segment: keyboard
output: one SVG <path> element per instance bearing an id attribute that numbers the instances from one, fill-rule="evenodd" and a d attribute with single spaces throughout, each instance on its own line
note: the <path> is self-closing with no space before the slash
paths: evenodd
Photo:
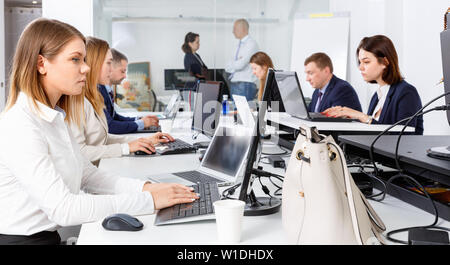
<path id="1" fill-rule="evenodd" d="M 339 117 L 329 117 L 320 113 L 313 112 L 309 112 L 309 115 L 311 119 L 311 121 L 315 121 L 330 122 L 346 122 L 359 121 L 358 119 L 354 119 Z"/>
<path id="2" fill-rule="evenodd" d="M 186 172 L 182 172 L 172 173 L 172 174 L 180 177 L 194 183 L 217 183 L 224 182 L 224 181 L 210 176 L 202 173 L 198 171 L 184 171 Z"/>
<path id="3" fill-rule="evenodd" d="M 198 149 L 194 147 L 194 146 L 183 141 L 179 139 L 175 139 L 175 141 L 166 143 L 161 143 L 155 146 L 156 152 L 156 153 L 160 155 L 179 154 L 194 152 Z M 137 151 L 136 150 L 135 155 L 150 155 L 142 151 Z"/>
<path id="4" fill-rule="evenodd" d="M 139 131 L 139 130 L 134 133 L 152 133 L 161 132 L 161 126 L 151 126 L 144 128 L 145 129 Z"/>
<path id="5" fill-rule="evenodd" d="M 194 188 L 195 192 L 200 194 L 199 199 L 191 203 L 179 204 L 166 208 L 159 210 L 156 216 L 155 221 L 155 225 L 160 225 L 196 221 L 210 219 L 215 219 L 213 204 L 216 201 L 220 200 L 220 194 L 217 185 L 214 183 L 198 183 L 192 186 Z"/>

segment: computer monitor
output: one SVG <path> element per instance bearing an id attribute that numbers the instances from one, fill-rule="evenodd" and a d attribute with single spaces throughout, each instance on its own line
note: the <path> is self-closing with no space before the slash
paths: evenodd
<path id="1" fill-rule="evenodd" d="M 197 79 L 188 72 L 183 69 L 164 69 L 165 90 L 190 90 L 195 89 Z"/>
<path id="2" fill-rule="evenodd" d="M 265 86 L 263 92 L 262 100 L 263 102 L 267 102 L 267 107 L 269 107 L 275 112 L 285 112 L 285 108 L 279 89 L 279 87 L 276 81 L 274 76 L 275 72 L 280 72 L 270 68 L 269 67 L 268 72 L 266 79 Z"/>
<path id="3" fill-rule="evenodd" d="M 274 197 L 256 197 L 252 189 L 254 179 L 252 176 L 255 172 L 255 168 L 257 168 L 262 148 L 260 130 L 260 124 L 261 120 L 259 117 L 263 116 L 266 110 L 264 107 L 260 107 L 258 111 L 258 117 L 254 126 L 252 140 L 251 140 L 249 152 L 247 158 L 247 162 L 240 188 L 239 200 L 246 202 L 244 213 L 245 216 L 255 216 L 272 214 L 278 212 L 281 206 L 281 200 Z"/>
<path id="4" fill-rule="evenodd" d="M 220 102 L 222 82 L 205 81 L 199 83 L 194 103 L 194 107 L 192 124 L 191 129 L 196 132 L 201 133 L 211 138 L 213 137 L 216 128 L 219 122 L 220 116 L 221 104 Z"/>
<path id="5" fill-rule="evenodd" d="M 205 81 L 211 81 L 222 82 L 222 93 L 225 95 L 231 96 L 230 91 L 228 78 L 227 80 L 226 75 L 225 69 L 208 69 L 208 73 L 206 78 Z"/>
<path id="6" fill-rule="evenodd" d="M 441 33 L 441 42 L 442 64 L 443 74 L 444 84 L 444 90 L 446 93 L 450 93 L 450 29 L 442 32 Z M 445 100 L 446 105 L 450 105 L 450 95 L 446 95 Z M 447 120 L 450 126 L 450 110 L 447 110 Z"/>
<path id="7" fill-rule="evenodd" d="M 450 93 L 450 30 L 445 30 L 440 34 L 441 42 L 442 65 L 443 73 L 444 85 L 444 89 L 445 93 Z M 427 154 L 431 157 L 441 159 L 450 160 L 450 146 L 441 146 L 437 147 L 432 147 L 427 150 Z M 450 107 L 450 95 L 445 95 L 445 104 Z M 447 110 L 446 117 L 447 115 L 447 120 L 450 126 L 450 110 Z"/>

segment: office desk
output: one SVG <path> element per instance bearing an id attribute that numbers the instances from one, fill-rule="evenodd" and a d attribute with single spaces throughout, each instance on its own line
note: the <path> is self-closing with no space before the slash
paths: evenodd
<path id="1" fill-rule="evenodd" d="M 450 161 L 432 158 L 427 156 L 426 149 L 433 147 L 446 145 L 450 143 L 450 136 L 432 136 L 406 135 L 401 138 L 399 149 L 399 163 L 402 168 L 408 175 L 415 176 L 435 181 L 450 187 Z M 395 161 L 395 148 L 398 136 L 387 135 L 379 138 L 374 147 L 374 160 L 389 167 L 396 168 Z M 369 154 L 370 146 L 375 136 L 367 136 L 348 135 L 339 137 L 340 142 L 345 144 L 345 153 L 370 159 Z M 415 205 L 429 212 L 433 212 L 433 209 L 429 201 L 423 196 L 402 187 L 395 185 L 388 191 L 393 195 L 407 202 Z M 436 206 L 441 217 L 450 220 L 450 205 L 444 203 L 436 202 Z"/>
<path id="2" fill-rule="evenodd" d="M 266 120 L 289 127 L 293 129 L 298 129 L 301 125 L 305 125 L 311 127 L 315 126 L 319 131 L 320 133 L 327 134 L 347 134 L 345 135 L 354 134 L 378 134 L 386 129 L 391 125 L 371 124 L 367 124 L 359 122 L 316 122 L 304 120 L 294 117 L 293 117 L 286 113 L 282 112 L 267 112 L 266 116 Z M 400 132 L 404 126 L 396 126 L 389 131 L 391 132 Z M 414 132 L 414 127 L 407 127 L 406 132 Z M 337 136 L 335 139 L 337 140 Z"/>
<path id="3" fill-rule="evenodd" d="M 153 226 L 155 215 L 143 215 L 138 217 L 144 224 L 144 229 L 137 232 L 126 232 L 106 231 L 101 224 L 102 220 L 82 225 L 77 244 L 83 245 L 88 244 L 128 244 L 169 245 L 173 244 L 184 245 L 201 245 L 218 244 L 215 222 L 212 220 L 162 226 Z M 135 158 L 137 157 L 103 159 L 100 164 L 101 169 L 131 177 L 144 177 L 145 175 L 195 169 L 199 163 L 197 158 L 198 154 L 178 155 L 166 156 L 160 160 L 155 157 Z M 383 202 L 369 201 L 384 222 L 388 231 L 405 227 L 431 224 L 433 216 L 413 206 L 388 195 Z M 286 244 L 286 237 L 282 228 L 281 211 L 275 214 L 264 216 L 244 216 L 243 223 L 241 244 L 274 245 Z M 257 196 L 262 196 L 259 181 L 254 181 L 254 190 Z M 407 233 L 397 234 L 396 238 L 407 240 Z M 450 227 L 450 223 L 441 220 L 438 225 Z M 268 185 L 272 192 L 274 191 L 269 182 L 263 179 L 264 184 Z M 267 165 L 263 165 L 265 169 L 269 170 Z"/>
<path id="4" fill-rule="evenodd" d="M 128 232 L 106 231 L 101 224 L 102 220 L 95 222 L 83 224 L 76 244 L 84 245 L 89 244 L 128 244 L 137 245 L 141 244 L 156 245 L 200 245 L 219 244 L 217 237 L 216 225 L 214 220 L 159 226 L 153 226 L 155 215 L 136 216 L 144 223 L 144 229 L 137 232 Z M 196 169 L 200 164 L 198 152 L 189 154 L 158 156 L 129 157 L 102 159 L 98 168 L 126 177 L 139 178 L 145 178 L 150 175 Z M 369 201 L 384 222 L 388 231 L 405 227 L 431 224 L 433 219 L 432 215 L 400 200 L 388 195 L 383 202 Z M 265 216 L 244 216 L 243 221 L 241 244 L 270 245 L 278 245 L 287 244 L 281 220 L 282 213 L 280 208 L 280 212 Z M 281 150 L 272 144 L 266 142 L 263 149 L 263 153 L 276 153 Z M 261 164 L 263 169 L 284 176 L 284 170 L 265 164 Z M 190 123 L 186 121 L 188 114 L 182 114 L 172 124 L 183 126 Z M 260 186 L 259 181 L 255 181 L 253 185 L 256 196 L 264 196 Z M 184 133 L 173 134 L 176 137 L 185 137 L 188 141 L 190 133 L 185 130 Z M 272 193 L 276 190 L 265 177 L 262 182 L 267 185 Z M 403 233 L 395 237 L 407 241 L 407 234 Z M 450 227 L 450 222 L 441 221 L 439 225 Z M 285 156 L 285 161 L 289 162 L 289 156 Z M 179 129 L 174 127 L 169 129 L 175 131 Z M 239 188 L 233 196 L 238 196 Z"/>

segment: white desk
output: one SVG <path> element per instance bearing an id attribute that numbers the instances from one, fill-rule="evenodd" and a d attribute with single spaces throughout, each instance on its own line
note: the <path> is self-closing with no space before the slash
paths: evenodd
<path id="1" fill-rule="evenodd" d="M 301 125 L 305 125 L 311 127 L 315 126 L 319 131 L 332 131 L 360 133 L 362 134 L 367 133 L 380 133 L 386 129 L 391 125 L 371 124 L 367 124 L 359 122 L 316 122 L 304 120 L 291 116 L 284 112 L 267 112 L 266 119 L 275 123 L 287 126 L 294 129 L 298 129 Z M 389 131 L 394 132 L 399 132 L 403 129 L 404 125 L 397 125 Z M 405 132 L 414 132 L 415 128 L 408 126 Z"/>
<path id="2" fill-rule="evenodd" d="M 102 219 L 96 222 L 83 224 L 78 239 L 77 244 L 83 245 L 88 244 L 138 244 L 161 245 L 181 244 L 186 245 L 199 244 L 203 245 L 218 244 L 215 220 L 160 226 L 153 226 L 155 215 L 143 215 L 138 217 L 144 224 L 144 229 L 138 232 L 108 231 L 101 226 Z M 181 155 L 129 157 L 102 159 L 99 168 L 127 177 L 138 178 L 144 178 L 149 175 L 196 169 L 199 165 L 198 154 L 185 154 Z M 434 219 L 432 215 L 388 195 L 382 203 L 369 201 L 384 222 L 388 231 L 400 228 L 431 224 Z M 272 215 L 252 217 L 244 216 L 243 223 L 241 244 L 275 245 L 286 244 L 286 238 L 282 227 L 281 211 Z M 264 169 L 284 176 L 284 170 L 272 168 L 268 165 L 262 164 Z M 264 196 L 260 188 L 259 181 L 255 181 L 253 186 L 256 196 Z M 280 149 L 265 145 L 263 152 L 268 153 L 276 153 Z M 268 186 L 272 193 L 276 191 L 267 179 L 262 179 L 263 183 Z M 450 222 L 441 219 L 438 225 L 450 227 Z M 407 240 L 407 233 L 402 233 L 394 236 L 403 240 Z M 240 191 L 236 190 L 235 197 Z M 284 158 L 288 162 L 289 156 Z M 183 136 L 188 138 L 186 132 Z"/>

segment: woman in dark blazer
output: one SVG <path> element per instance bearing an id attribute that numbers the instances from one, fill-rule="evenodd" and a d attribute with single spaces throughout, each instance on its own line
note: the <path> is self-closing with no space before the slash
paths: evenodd
<path id="1" fill-rule="evenodd" d="M 207 74 L 207 67 L 201 58 L 199 54 L 196 53 L 200 46 L 199 36 L 200 35 L 192 32 L 186 33 L 184 44 L 182 45 L 182 49 L 185 53 L 184 62 L 184 66 L 185 70 L 189 72 L 197 78 L 201 79 L 205 79 Z"/>
<path id="2" fill-rule="evenodd" d="M 393 124 L 401 120 L 414 115 L 422 106 L 421 100 L 416 88 L 404 80 L 400 73 L 398 62 L 398 57 L 394 46 L 391 40 L 385 36 L 381 35 L 377 35 L 370 37 L 365 37 L 360 43 L 356 52 L 358 57 L 359 67 L 364 80 L 370 83 L 377 83 L 379 87 L 371 99 L 367 114 L 345 107 L 338 106 L 327 109 L 322 113 L 328 116 L 343 117 L 348 117 L 358 119 L 362 122 L 370 124 Z M 409 126 L 415 127 L 415 134 L 423 134 L 424 129 L 422 116 L 418 116 L 409 123 Z"/>

